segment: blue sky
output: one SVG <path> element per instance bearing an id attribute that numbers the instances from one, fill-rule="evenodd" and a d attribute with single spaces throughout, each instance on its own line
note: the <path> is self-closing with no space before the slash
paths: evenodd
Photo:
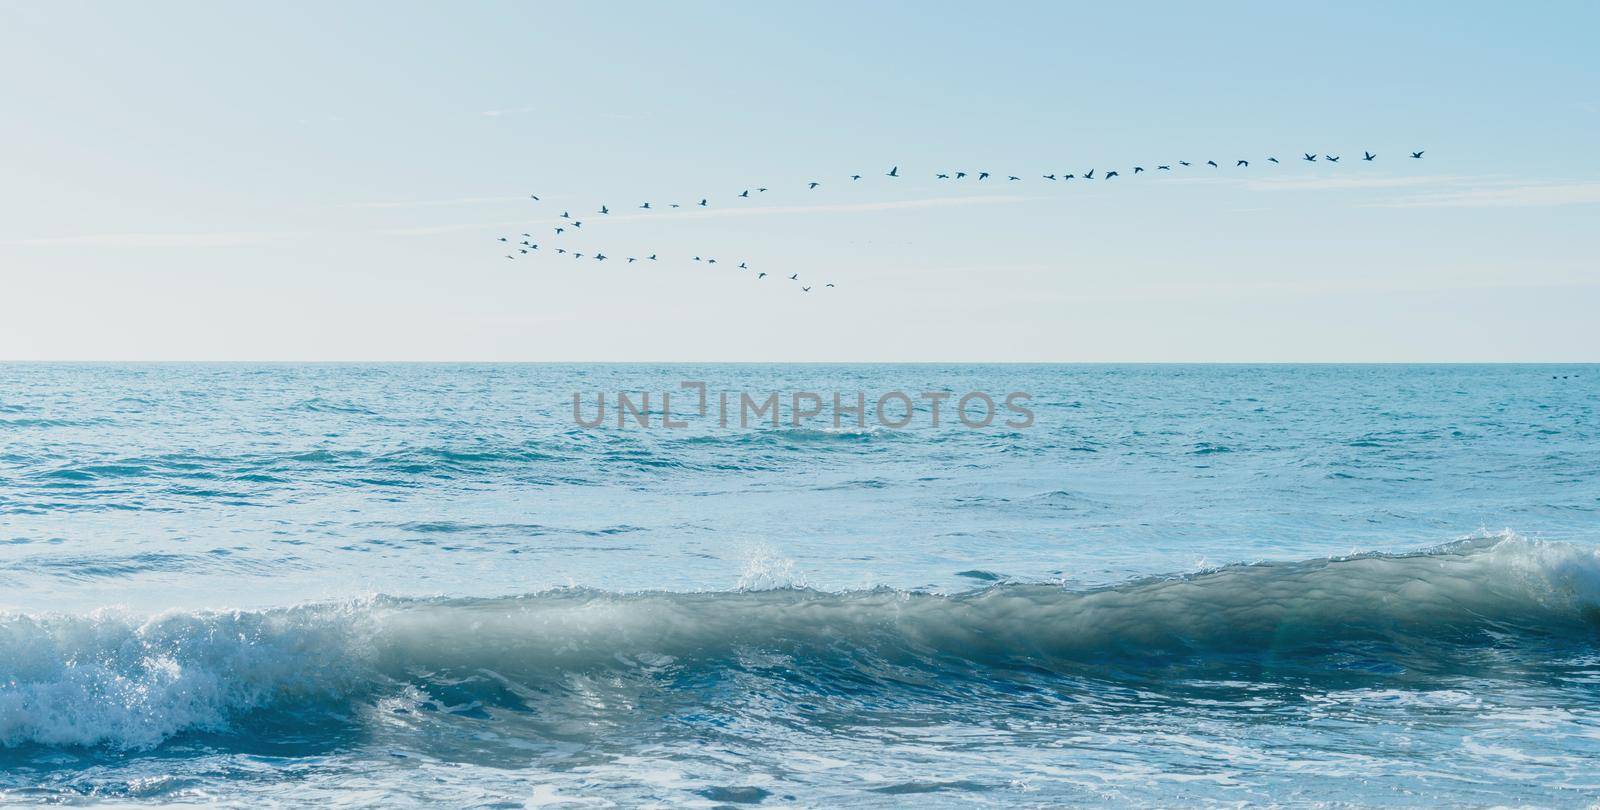
<path id="1" fill-rule="evenodd" d="M 0 4 L 0 179 L 0 359 L 394 360 L 1463 361 L 1600 359 L 1600 158 L 1600 6 L 1590 3 L 1234 4 L 1203 7 L 1111 4 L 585 3 L 10 3 Z M 547 257 L 507 262 L 495 236 L 549 232 L 562 208 L 588 216 L 574 250 L 674 257 L 654 266 Z M 1040 173 L 1122 169 L 1112 183 L 1046 184 Z M 1227 168 L 1131 177 L 1128 168 L 1186 159 Z M 712 200 L 705 212 L 638 216 L 637 204 Z M 1018 183 L 934 180 L 935 171 L 1017 173 Z M 1306 151 L 1346 155 L 1340 165 L 1263 162 Z M 786 275 L 839 286 L 798 293 Z M 772 275 L 758 282 L 731 269 L 741 260 Z M 755 203 L 732 198 L 757 184 L 773 189 Z M 717 268 L 678 259 L 716 255 Z"/>

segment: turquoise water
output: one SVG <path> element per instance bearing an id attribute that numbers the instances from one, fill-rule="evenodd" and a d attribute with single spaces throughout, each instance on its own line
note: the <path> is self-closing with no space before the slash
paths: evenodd
<path id="1" fill-rule="evenodd" d="M 0 803 L 113 801 L 488 806 L 680 803 L 781 805 L 1338 803 L 1587 806 L 1600 796 L 1600 366 L 1122 366 L 0 365 Z M 1037 423 L 1028 429 L 933 427 L 925 410 L 911 425 L 728 427 L 679 409 L 685 379 L 732 392 L 1028 392 Z M 572 393 L 671 391 L 687 428 L 575 426 Z"/>

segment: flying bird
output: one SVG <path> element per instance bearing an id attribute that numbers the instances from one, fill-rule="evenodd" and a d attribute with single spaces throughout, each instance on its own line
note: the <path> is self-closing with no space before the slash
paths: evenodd
<path id="1" fill-rule="evenodd" d="M 853 181 L 857 181 L 861 179 L 861 175 L 857 174 L 853 174 L 850 176 Z"/>
<path id="2" fill-rule="evenodd" d="M 1157 168 L 1158 170 L 1171 171 L 1170 165 L 1158 165 Z"/>
<path id="3" fill-rule="evenodd" d="M 707 199 L 704 198 L 697 204 L 701 207 L 706 207 L 707 205 Z"/>
<path id="4" fill-rule="evenodd" d="M 940 173 L 936 175 L 936 179 L 949 179 L 949 174 Z"/>
<path id="5" fill-rule="evenodd" d="M 593 257 L 598 261 L 604 261 L 607 257 L 602 253 L 598 253 Z"/>
<path id="6" fill-rule="evenodd" d="M 742 198 L 748 198 L 749 194 L 749 190 L 743 190 L 738 196 Z"/>
<path id="7" fill-rule="evenodd" d="M 581 227 L 582 224 L 581 221 L 576 221 L 576 220 L 572 222 L 572 227 L 577 228 Z"/>
<path id="8" fill-rule="evenodd" d="M 1094 171 L 1096 170 L 1092 169 L 1084 174 L 1084 179 L 1089 180 L 1094 180 Z"/>
<path id="9" fill-rule="evenodd" d="M 539 199 L 541 198 L 536 195 L 530 195 L 530 199 L 537 201 L 541 200 Z"/>
<path id="10" fill-rule="evenodd" d="M 1267 160 L 1272 163 L 1276 163 L 1274 164 L 1281 162 L 1275 157 L 1269 157 Z"/>
<path id="11" fill-rule="evenodd" d="M 1422 159 L 1424 152 L 1422 151 L 1411 152 L 1411 159 Z"/>
<path id="12" fill-rule="evenodd" d="M 1249 163 L 1247 160 L 1241 159 L 1236 162 L 1236 167 L 1248 167 Z"/>
<path id="13" fill-rule="evenodd" d="M 1053 181 L 1057 179 L 1056 175 L 1052 174 L 1044 175 L 1043 174 L 1043 178 L 1049 180 Z"/>
<path id="14" fill-rule="evenodd" d="M 565 228 L 561 227 L 557 227 L 553 229 L 557 235 L 564 233 Z"/>
<path id="15" fill-rule="evenodd" d="M 509 240 L 508 239 L 507 237 L 499 237 L 499 241 L 505 242 Z"/>
<path id="16" fill-rule="evenodd" d="M 1218 164 L 1213 160 L 1209 160 L 1205 162 L 1213 168 L 1217 168 Z"/>
<path id="17" fill-rule="evenodd" d="M 803 292 L 809 292 L 811 288 L 811 287 L 807 286 L 803 286 L 802 289 Z"/>
<path id="18" fill-rule="evenodd" d="M 1146 170 L 1141 166 L 1134 166 L 1133 170 L 1135 174 L 1140 173 Z"/>
<path id="19" fill-rule="evenodd" d="M 1372 161 L 1375 159 L 1376 155 L 1372 153 L 1364 151 L 1363 154 L 1363 161 Z"/>
<path id="20" fill-rule="evenodd" d="M 600 214 L 605 215 L 609 215 L 609 210 L 606 205 L 602 205 L 601 209 L 599 211 Z"/>
<path id="21" fill-rule="evenodd" d="M 758 276 L 758 279 L 767 277 L 767 273 L 763 272 L 759 272 L 757 278 Z"/>
<path id="22" fill-rule="evenodd" d="M 980 172 L 978 178 L 980 180 L 984 180 L 989 179 L 990 173 L 986 172 Z"/>
<path id="23" fill-rule="evenodd" d="M 1315 162 L 1317 159 L 1316 154 L 1306 153 L 1303 159 L 1308 162 Z"/>
<path id="24" fill-rule="evenodd" d="M 815 181 L 811 181 L 808 185 L 808 189 L 813 189 L 819 186 L 821 182 Z"/>
<path id="25" fill-rule="evenodd" d="M 657 260 L 657 256 L 656 254 L 652 254 L 646 258 L 651 261 L 655 261 Z"/>
<path id="26" fill-rule="evenodd" d="M 1186 167 L 1192 165 L 1187 161 L 1179 161 L 1179 164 Z"/>
<path id="27" fill-rule="evenodd" d="M 831 288 L 835 287 L 835 284 L 831 283 L 828 283 L 824 286 Z"/>
<path id="28" fill-rule="evenodd" d="M 790 280 L 797 280 L 798 276 L 798 274 L 797 273 L 790 276 Z"/>
<path id="29" fill-rule="evenodd" d="M 1112 170 L 1108 171 L 1104 178 L 1108 180 L 1119 175 L 1118 171 Z"/>
<path id="30" fill-rule="evenodd" d="M 633 263 L 637 261 L 638 260 L 634 257 L 628 257 L 627 259 L 627 263 Z"/>
<path id="31" fill-rule="evenodd" d="M 885 176 L 894 177 L 898 177 L 898 166 L 894 166 Z"/>
<path id="32" fill-rule="evenodd" d="M 748 269 L 746 262 L 742 262 L 738 265 L 738 269 Z"/>
<path id="33" fill-rule="evenodd" d="M 650 209 L 651 207 L 650 202 L 646 202 L 639 206 L 642 209 Z"/>
<path id="34" fill-rule="evenodd" d="M 561 218 L 565 218 L 569 219 L 571 218 L 569 212 L 565 211 L 563 211 L 561 215 L 560 214 Z"/>
<path id="35" fill-rule="evenodd" d="M 1008 181 L 1016 181 L 1020 180 L 1020 177 L 1016 176 L 1008 176 Z"/>
<path id="36" fill-rule="evenodd" d="M 968 175 L 964 172 L 958 171 L 956 174 L 956 179 L 961 179 Z"/>
<path id="37" fill-rule="evenodd" d="M 1329 162 L 1338 162 L 1341 156 L 1329 155 L 1324 155 L 1324 158 Z"/>

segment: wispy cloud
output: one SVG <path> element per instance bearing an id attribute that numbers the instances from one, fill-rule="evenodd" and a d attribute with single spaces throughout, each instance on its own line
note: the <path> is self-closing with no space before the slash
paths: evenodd
<path id="1" fill-rule="evenodd" d="M 526 202 L 528 197 L 506 196 L 477 196 L 427 200 L 408 200 L 378 201 L 346 204 L 340 207 L 362 209 L 389 209 L 460 206 L 480 204 Z"/>
<path id="2" fill-rule="evenodd" d="M 1425 207 L 1522 207 L 1600 204 L 1600 181 L 1509 183 L 1478 186 L 1465 186 L 1405 196 L 1398 199 L 1371 203 L 1375 207 L 1414 208 Z"/>
<path id="3" fill-rule="evenodd" d="M 252 246 L 285 241 L 294 238 L 299 234 L 256 232 L 214 232 L 210 233 L 111 233 L 67 235 L 16 239 L 0 241 L 0 245 L 28 247 L 76 247 L 147 248 L 231 247 Z"/>

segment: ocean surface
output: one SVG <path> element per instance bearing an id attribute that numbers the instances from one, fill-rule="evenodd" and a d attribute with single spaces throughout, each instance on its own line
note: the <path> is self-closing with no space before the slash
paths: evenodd
<path id="1" fill-rule="evenodd" d="M 0 365 L 0 805 L 211 802 L 235 806 L 994 806 L 1255 804 L 1592 806 L 1600 788 L 1600 366 L 212 365 Z M 934 428 L 926 399 L 910 425 L 789 423 L 789 392 L 881 393 L 1027 392 L 1033 427 L 968 429 L 948 416 Z M 723 426 L 698 412 L 685 380 L 718 392 L 781 393 L 782 425 Z M 621 392 L 652 392 L 652 427 L 579 427 L 572 405 Z M 659 426 L 662 391 L 685 428 Z"/>

